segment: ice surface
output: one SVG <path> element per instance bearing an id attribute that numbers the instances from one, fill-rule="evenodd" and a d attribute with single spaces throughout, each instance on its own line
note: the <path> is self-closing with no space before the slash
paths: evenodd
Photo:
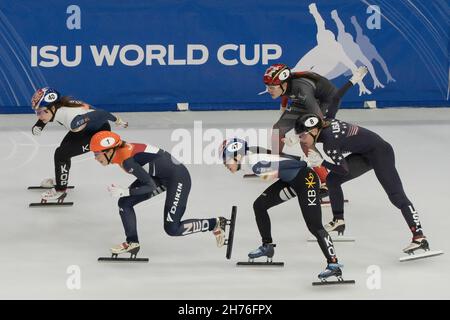
<path id="1" fill-rule="evenodd" d="M 372 172 L 344 185 L 345 196 L 351 201 L 346 207 L 347 233 L 357 238 L 355 243 L 336 243 L 337 255 L 344 266 L 344 278 L 357 280 L 354 286 L 313 287 L 311 283 L 326 265 L 317 244 L 305 241 L 309 236 L 295 199 L 270 210 L 273 237 L 277 245 L 274 261 L 285 261 L 285 268 L 237 268 L 236 261 L 246 261 L 246 254 L 260 244 L 252 207 L 253 202 L 268 184 L 257 179 L 243 179 L 238 175 L 232 175 L 221 165 L 187 165 L 193 181 L 186 217 L 229 216 L 232 204 L 239 206 L 232 261 L 225 260 L 225 249 L 216 249 L 215 240 L 210 232 L 177 238 L 166 235 L 163 228 L 163 212 L 164 194 L 137 206 L 138 226 L 142 249 L 139 256 L 150 258 L 149 264 L 99 264 L 97 257 L 108 255 L 109 247 L 123 241 L 124 237 L 116 203 L 105 190 L 108 183 L 127 185 L 134 179 L 115 166 L 103 168 L 88 154 L 73 159 L 70 180 L 76 187 L 67 198 L 76 204 L 69 208 L 28 208 L 28 203 L 39 201 L 39 192 L 26 190 L 27 186 L 37 184 L 44 178 L 53 176 L 53 152 L 66 132 L 59 125 L 49 125 L 39 137 L 32 136 L 30 128 L 35 121 L 34 115 L 0 115 L 0 216 L 0 241 L 2 245 L 0 256 L 0 299 L 7 299 L 261 299 L 450 299 L 448 266 L 450 261 L 450 212 L 448 208 L 450 174 L 448 169 L 450 132 L 450 109 L 341 110 L 338 115 L 340 119 L 361 125 L 377 132 L 394 146 L 397 166 L 406 192 L 418 211 L 432 249 L 445 251 L 444 255 L 422 260 L 400 263 L 401 249 L 410 243 L 410 233 L 399 211 L 389 201 Z M 276 111 L 190 112 L 126 113 L 120 115 L 130 123 L 129 128 L 117 130 L 127 141 L 151 143 L 170 151 L 177 142 L 170 139 L 175 128 L 184 128 L 192 132 L 194 121 L 202 121 L 203 129 L 216 128 L 222 132 L 227 128 L 270 128 L 279 115 Z M 81 273 L 81 289 L 69 290 L 66 284 L 71 275 L 66 272 L 70 266 L 79 266 Z M 370 290 L 366 284 L 370 277 L 368 267 L 377 265 L 381 273 L 381 288 Z M 323 208 L 324 224 L 331 218 L 330 208 Z"/>

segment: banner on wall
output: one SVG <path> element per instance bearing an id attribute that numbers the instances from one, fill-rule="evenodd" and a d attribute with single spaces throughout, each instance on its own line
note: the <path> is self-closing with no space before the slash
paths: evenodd
<path id="1" fill-rule="evenodd" d="M 264 88 L 262 77 L 266 68 L 273 63 L 287 63 L 294 71 L 311 70 L 331 79 L 338 87 L 350 78 L 351 71 L 362 65 L 367 65 L 370 74 L 344 97 L 344 106 L 361 108 L 365 100 L 376 100 L 379 106 L 449 106 L 449 15 L 450 9 L 447 0 L 420 1 L 416 0 L 354 0 L 280 1 L 276 3 L 253 0 L 238 2 L 198 1 L 154 1 L 136 0 L 124 2 L 117 0 L 97 2 L 85 0 L 75 1 L 23 0 L 15 2 L 0 2 L 0 113 L 14 113 L 31 112 L 29 100 L 36 88 L 51 86 L 63 93 L 113 111 L 138 111 L 175 110 L 177 103 L 188 103 L 194 110 L 223 109 L 276 109 L 280 101 L 272 101 L 269 95 L 258 95 Z"/>

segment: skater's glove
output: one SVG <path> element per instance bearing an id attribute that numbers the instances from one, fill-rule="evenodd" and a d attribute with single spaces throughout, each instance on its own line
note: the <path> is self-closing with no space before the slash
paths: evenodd
<path id="1" fill-rule="evenodd" d="M 119 186 L 113 184 L 109 186 L 108 185 L 107 189 L 113 198 L 118 198 L 125 197 L 130 195 L 129 189 L 127 188 L 123 188 Z"/>
<path id="2" fill-rule="evenodd" d="M 35 125 L 32 128 L 32 134 L 36 136 L 42 135 L 41 134 L 43 130 L 43 128 L 39 126 Z"/>
<path id="3" fill-rule="evenodd" d="M 308 164 L 308 166 L 313 168 L 316 167 L 321 166 L 322 162 L 324 161 L 320 154 L 321 153 L 319 153 L 312 149 L 309 149 L 308 154 L 306 161 Z"/>
<path id="4" fill-rule="evenodd" d="M 124 121 L 120 118 L 116 116 L 117 120 L 116 118 L 115 125 L 119 127 L 126 128 L 128 127 L 128 122 Z"/>
<path id="5" fill-rule="evenodd" d="M 282 140 L 287 146 L 291 147 L 299 143 L 300 141 L 299 137 L 296 135 L 292 136 L 286 138 L 283 138 Z"/>

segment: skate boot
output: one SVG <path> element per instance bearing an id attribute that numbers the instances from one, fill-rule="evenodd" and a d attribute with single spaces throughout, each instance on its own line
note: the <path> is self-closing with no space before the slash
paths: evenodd
<path id="1" fill-rule="evenodd" d="M 263 243 L 260 247 L 252 251 L 248 254 L 249 260 L 251 262 L 256 258 L 262 257 L 265 256 L 267 257 L 267 262 L 272 262 L 272 259 L 274 255 L 274 247 L 275 245 L 271 243 Z"/>
<path id="2" fill-rule="evenodd" d="M 354 85 L 359 82 L 362 81 L 365 76 L 368 72 L 368 68 L 366 66 L 362 66 L 353 71 L 353 76 L 351 77 L 349 81 Z"/>
<path id="3" fill-rule="evenodd" d="M 342 272 L 341 267 L 342 269 L 343 265 L 338 263 L 328 263 L 328 264 L 325 270 L 321 272 L 318 276 L 319 279 L 324 282 L 330 277 L 333 276 L 337 277 L 338 281 L 343 281 L 342 276 Z"/>
<path id="4" fill-rule="evenodd" d="M 216 221 L 216 226 L 212 231 L 215 237 L 216 237 L 217 247 L 219 247 L 219 248 L 225 245 L 226 235 L 226 231 L 227 219 L 223 217 L 218 217 Z"/>
<path id="5" fill-rule="evenodd" d="M 425 258 L 441 255 L 443 254 L 443 250 L 430 250 L 429 242 L 427 241 L 424 235 L 413 237 L 412 242 L 402 251 L 408 255 L 400 258 L 400 262 L 407 261 L 415 260 Z M 420 249 L 424 252 L 415 252 Z"/>
<path id="6" fill-rule="evenodd" d="M 47 178 L 43 180 L 42 180 L 40 184 L 41 187 L 44 188 L 53 188 L 55 184 L 55 182 L 53 178 Z"/>
<path id="7" fill-rule="evenodd" d="M 47 203 L 48 201 L 56 203 L 62 203 L 67 195 L 66 190 L 64 190 L 56 191 L 55 188 L 53 188 L 41 194 L 41 203 Z"/>
<path id="8" fill-rule="evenodd" d="M 345 230 L 345 221 L 342 219 L 332 219 L 334 220 L 330 222 L 324 226 L 324 229 L 329 233 L 334 231 L 338 232 L 338 235 L 343 235 Z"/>
<path id="9" fill-rule="evenodd" d="M 425 236 L 420 236 L 412 239 L 412 241 L 407 247 L 403 249 L 403 252 L 409 254 L 414 254 L 415 251 L 419 249 L 423 249 L 425 251 L 429 251 L 429 244 Z"/>
<path id="10" fill-rule="evenodd" d="M 123 242 L 123 243 L 112 248 L 111 249 L 112 255 L 113 257 L 117 257 L 117 255 L 125 253 L 130 253 L 132 258 L 134 257 L 135 258 L 140 249 L 140 245 L 139 243 L 131 242 Z"/>

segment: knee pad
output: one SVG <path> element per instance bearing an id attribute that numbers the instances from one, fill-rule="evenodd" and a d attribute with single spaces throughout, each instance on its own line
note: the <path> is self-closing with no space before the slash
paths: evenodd
<path id="1" fill-rule="evenodd" d="M 274 206 L 274 204 L 271 205 L 270 200 L 264 195 L 260 195 L 255 201 L 253 204 L 253 207 L 255 215 L 257 215 L 261 212 L 264 212 Z"/>
<path id="2" fill-rule="evenodd" d="M 65 162 L 70 160 L 70 158 L 65 150 L 60 146 L 55 150 L 54 157 L 55 163 L 60 162 Z"/>
<path id="3" fill-rule="evenodd" d="M 264 199 L 265 196 L 261 195 L 254 201 L 253 206 L 253 208 L 255 216 L 259 214 L 259 212 L 267 210 L 267 209 L 264 203 L 265 202 Z"/>
<path id="4" fill-rule="evenodd" d="M 170 236 L 177 236 L 178 234 L 179 224 L 171 222 L 165 222 L 164 225 L 164 229 L 166 233 Z"/>
<path id="5" fill-rule="evenodd" d="M 297 195 L 295 191 L 295 190 L 291 187 L 288 186 L 279 191 L 281 192 L 279 194 L 280 199 L 284 202 L 289 200 L 292 198 L 296 197 Z"/>
<path id="6" fill-rule="evenodd" d="M 119 208 L 124 208 L 133 207 L 133 203 L 132 205 L 130 197 L 121 197 L 120 199 L 119 197 L 118 204 Z"/>

